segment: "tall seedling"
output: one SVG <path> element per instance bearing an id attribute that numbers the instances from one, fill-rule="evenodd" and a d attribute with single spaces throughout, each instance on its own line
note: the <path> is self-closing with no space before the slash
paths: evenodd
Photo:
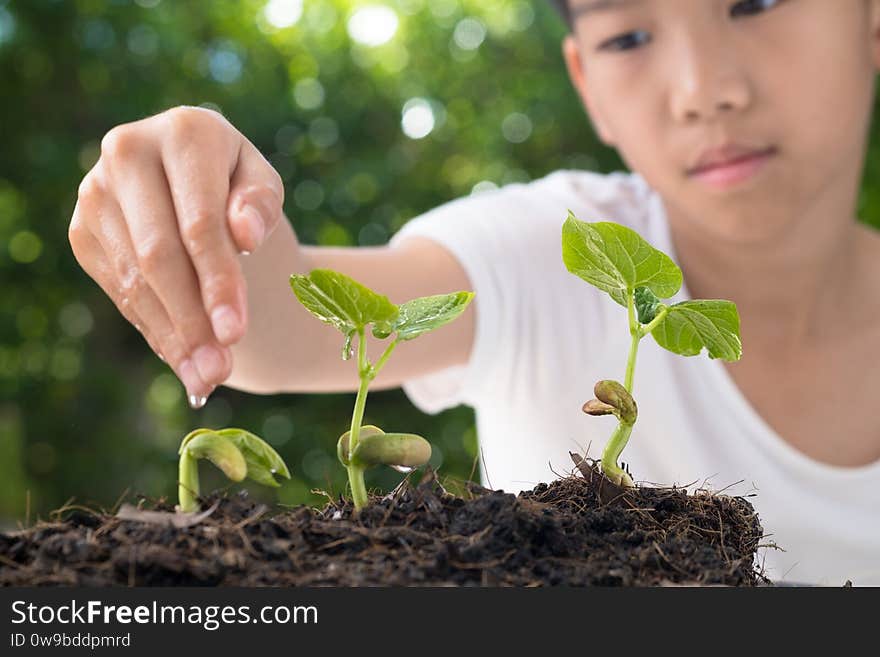
<path id="1" fill-rule="evenodd" d="M 400 342 L 411 340 L 452 321 L 463 312 L 473 297 L 472 291 L 422 297 L 398 305 L 349 277 L 331 270 L 317 269 L 306 275 L 293 274 L 289 281 L 297 298 L 307 310 L 322 321 L 335 327 L 343 334 L 342 359 L 349 360 L 354 354 L 353 342 L 357 341 L 357 367 L 360 381 L 349 430 L 342 435 L 337 444 L 337 456 L 347 470 L 354 505 L 359 511 L 368 501 L 364 480 L 364 470 L 375 465 L 384 464 L 405 472 L 428 462 L 431 454 L 430 444 L 423 437 L 406 433 L 387 433 L 372 425 L 362 426 L 368 388 Z M 392 339 L 374 364 L 368 359 L 366 333 L 368 326 L 376 339 Z"/>
<path id="2" fill-rule="evenodd" d="M 641 339 L 650 333 L 661 348 L 685 356 L 694 356 L 706 349 L 710 358 L 736 362 L 742 355 L 738 313 L 734 303 L 724 300 L 690 300 L 671 305 L 661 302 L 677 294 L 682 284 L 682 271 L 666 254 L 654 248 L 635 231 L 612 222 L 587 223 L 579 220 L 570 211 L 562 229 L 562 252 L 565 265 L 569 271 L 607 294 L 617 303 L 627 308 L 631 340 L 623 384 L 613 380 L 600 380 L 593 389 L 596 398 L 584 403 L 583 412 L 596 416 L 614 414 L 619 422 L 603 452 L 601 463 L 603 473 L 614 482 L 629 487 L 635 486 L 632 479 L 618 464 L 618 459 L 629 439 L 637 416 L 637 407 L 632 395 L 636 357 Z"/>

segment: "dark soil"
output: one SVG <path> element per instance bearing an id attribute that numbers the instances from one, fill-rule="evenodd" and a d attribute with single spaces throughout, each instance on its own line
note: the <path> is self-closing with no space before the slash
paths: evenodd
<path id="1" fill-rule="evenodd" d="M 581 461 L 582 476 L 565 478 L 517 496 L 473 487 L 471 499 L 451 496 L 429 472 L 417 483 L 406 482 L 353 518 L 351 505 L 341 499 L 320 510 L 303 507 L 273 513 L 242 495 L 206 499 L 206 508 L 217 501 L 215 511 L 195 525 L 178 529 L 165 523 L 129 520 L 80 508 L 57 513 L 55 521 L 0 536 L 0 585 L 164 586 L 205 585 L 256 586 L 486 585 L 490 586 L 718 584 L 752 586 L 766 580 L 755 570 L 755 551 L 763 532 L 751 505 L 746 499 L 699 492 L 690 496 L 682 489 L 641 488 L 625 493 Z"/>

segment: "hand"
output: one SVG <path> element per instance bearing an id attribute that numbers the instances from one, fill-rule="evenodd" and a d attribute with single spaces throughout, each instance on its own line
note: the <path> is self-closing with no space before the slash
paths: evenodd
<path id="1" fill-rule="evenodd" d="M 246 285 L 238 255 L 255 251 L 281 220 L 284 191 L 280 177 L 258 150 L 219 113 L 196 107 L 177 107 L 152 117 L 112 128 L 102 140 L 100 158 L 81 183 L 68 234 L 75 258 L 115 304 L 125 318 L 142 333 L 152 350 L 170 365 L 185 386 L 192 406 L 197 406 L 232 373 L 231 346 L 246 334 L 248 317 Z"/>

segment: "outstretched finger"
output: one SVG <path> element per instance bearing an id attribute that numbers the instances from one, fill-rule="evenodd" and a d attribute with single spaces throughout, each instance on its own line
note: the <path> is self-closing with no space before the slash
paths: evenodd
<path id="1" fill-rule="evenodd" d="M 255 251 L 260 245 L 274 230 L 283 216 L 284 189 L 282 180 L 277 172 L 254 145 L 244 138 L 231 179 L 227 212 L 231 233 L 239 251 L 249 253 Z"/>
<path id="2" fill-rule="evenodd" d="M 163 142 L 162 161 L 171 195 L 180 240 L 194 269 L 200 293 L 202 311 L 210 320 L 214 336 L 222 345 L 229 345 L 241 339 L 246 331 L 247 303 L 245 283 L 236 248 L 226 221 L 226 211 L 230 180 L 239 147 L 234 138 L 236 133 L 220 130 L 206 123 L 205 118 L 192 113 L 200 111 L 190 107 L 191 111 L 172 114 L 168 120 L 169 137 Z"/>
<path id="3" fill-rule="evenodd" d="M 210 394 L 214 386 L 203 381 L 191 360 L 162 303 L 139 272 L 137 258 L 119 206 L 110 195 L 103 195 L 98 202 L 90 202 L 85 210 L 88 216 L 84 216 L 79 202 L 74 212 L 74 221 L 78 226 L 75 237 L 71 233 L 71 242 L 76 256 L 86 271 L 114 303 L 122 314 L 144 337 L 151 349 L 172 368 L 185 387 L 190 397 L 204 397 Z M 225 356 L 223 361 L 230 362 L 230 356 Z"/>
<path id="4" fill-rule="evenodd" d="M 154 295 L 160 303 L 177 339 L 180 359 L 175 365 L 190 395 L 204 396 L 206 390 L 223 382 L 231 373 L 231 357 L 225 353 L 228 349 L 216 341 L 209 320 L 204 311 L 198 281 L 187 251 L 181 243 L 174 208 L 160 158 L 144 149 L 125 157 L 116 158 L 109 168 L 109 174 L 113 181 L 114 201 L 119 206 L 119 219 L 101 227 L 100 238 L 108 241 L 105 247 L 117 260 L 118 274 L 125 294 L 133 300 Z M 161 340 L 171 342 L 171 335 L 162 335 Z"/>

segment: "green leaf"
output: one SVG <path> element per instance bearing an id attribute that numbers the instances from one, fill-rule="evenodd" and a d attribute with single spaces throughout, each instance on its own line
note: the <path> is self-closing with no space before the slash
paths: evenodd
<path id="1" fill-rule="evenodd" d="M 397 315 L 397 307 L 386 296 L 381 295 L 343 274 L 328 269 L 315 269 L 307 275 L 293 274 L 290 278 L 290 284 L 296 296 L 306 309 L 325 323 L 331 324 L 346 335 L 356 330 L 361 330 L 371 322 L 385 322 L 393 320 Z"/>
<path id="2" fill-rule="evenodd" d="M 608 294 L 620 305 L 626 306 L 628 295 L 639 287 L 647 287 L 660 299 L 670 298 L 680 289 L 682 282 L 682 272 L 667 255 L 653 247 L 636 232 L 624 226 L 611 222 L 588 223 L 578 220 L 570 211 L 562 230 L 562 248 L 564 264 L 569 271 Z"/>
<path id="3" fill-rule="evenodd" d="M 290 474 L 288 468 L 278 453 L 261 438 L 245 430 L 237 428 L 227 428 L 216 431 L 216 433 L 229 439 L 243 454 L 247 467 L 247 477 L 261 484 L 277 488 L 279 484 L 274 477 L 278 476 L 290 479 Z"/>
<path id="4" fill-rule="evenodd" d="M 639 287 L 635 289 L 634 296 L 635 307 L 637 312 L 638 320 L 641 324 L 647 324 L 655 318 L 658 310 L 662 304 L 656 295 L 648 287 Z"/>
<path id="5" fill-rule="evenodd" d="M 454 293 L 422 297 L 406 302 L 399 307 L 399 314 L 392 326 L 397 333 L 397 339 L 403 341 L 414 339 L 420 335 L 440 327 L 456 319 L 466 308 L 474 296 L 473 292 L 460 291 Z"/>
<path id="6" fill-rule="evenodd" d="M 661 347 L 678 354 L 686 356 L 698 355 L 703 348 L 707 348 L 710 358 L 719 358 L 729 361 L 736 361 L 742 356 L 742 347 L 739 333 L 740 323 L 739 316 L 734 303 L 726 300 L 692 300 L 669 306 L 666 317 L 652 332 L 654 339 Z"/>

